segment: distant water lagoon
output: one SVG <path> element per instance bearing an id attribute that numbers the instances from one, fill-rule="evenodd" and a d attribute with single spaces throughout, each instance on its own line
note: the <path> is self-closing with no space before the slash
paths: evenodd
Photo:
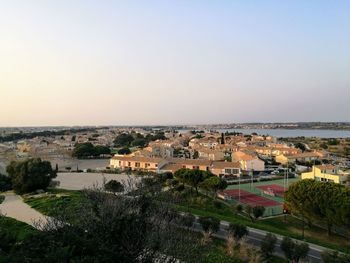
<path id="1" fill-rule="evenodd" d="M 314 130 L 294 129 L 239 129 L 217 129 L 217 131 L 222 132 L 239 132 L 245 134 L 249 134 L 256 133 L 260 135 L 269 135 L 275 137 L 303 137 L 301 136 L 307 137 L 330 138 L 350 138 L 350 131 L 344 130 L 318 130 L 312 129 Z M 180 130 L 180 132 L 186 132 L 186 130 Z"/>

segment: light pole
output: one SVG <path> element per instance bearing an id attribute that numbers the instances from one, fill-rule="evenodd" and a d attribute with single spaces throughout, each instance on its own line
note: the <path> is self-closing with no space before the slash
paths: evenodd
<path id="1" fill-rule="evenodd" d="M 239 186 L 239 202 L 240 204 L 241 194 L 240 179 L 241 175 L 241 170 L 239 170 L 238 178 Z"/>
<path id="2" fill-rule="evenodd" d="M 287 189 L 289 186 L 289 163 L 287 159 Z"/>
<path id="3" fill-rule="evenodd" d="M 252 190 L 253 186 L 253 172 L 252 165 L 250 162 L 250 167 L 249 171 L 251 178 L 251 182 L 250 187 Z"/>

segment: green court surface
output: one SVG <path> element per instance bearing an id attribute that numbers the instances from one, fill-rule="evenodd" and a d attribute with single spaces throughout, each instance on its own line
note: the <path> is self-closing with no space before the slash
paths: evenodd
<path id="1" fill-rule="evenodd" d="M 284 199 L 281 197 L 268 195 L 263 193 L 263 190 L 262 190 L 256 187 L 261 186 L 263 186 L 275 184 L 283 187 L 284 186 L 284 182 L 283 178 L 278 180 L 265 181 L 250 183 L 242 183 L 239 185 L 230 185 L 225 189 L 239 189 L 247 191 L 252 193 L 278 202 L 282 204 L 280 206 L 266 207 L 265 213 L 264 216 L 271 216 L 281 214 L 283 213 L 283 207 Z M 295 182 L 299 180 L 300 179 L 294 178 L 289 178 L 288 181 L 288 185 L 290 185 Z"/>

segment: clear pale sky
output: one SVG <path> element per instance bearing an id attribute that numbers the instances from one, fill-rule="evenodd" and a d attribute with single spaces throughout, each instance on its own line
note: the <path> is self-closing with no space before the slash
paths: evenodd
<path id="1" fill-rule="evenodd" d="M 114 1 L 62 0 L 56 1 L 2 0 L 0 6 L 0 126 L 57 125 L 99 125 L 192 124 L 242 122 L 319 121 L 350 121 L 350 1 L 313 1 L 309 0 L 269 1 L 226 1 L 184 0 L 162 1 L 140 0 Z"/>

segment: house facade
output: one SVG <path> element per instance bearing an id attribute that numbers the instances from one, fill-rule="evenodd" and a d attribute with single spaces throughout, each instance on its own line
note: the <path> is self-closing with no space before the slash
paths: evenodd
<path id="1" fill-rule="evenodd" d="M 302 173 L 301 175 L 301 179 L 313 179 L 317 181 L 330 182 L 332 182 L 345 185 L 346 181 L 348 175 L 349 177 L 350 173 L 344 172 L 340 170 L 336 167 L 332 165 L 317 165 L 312 167 L 312 171 L 310 172 Z"/>

